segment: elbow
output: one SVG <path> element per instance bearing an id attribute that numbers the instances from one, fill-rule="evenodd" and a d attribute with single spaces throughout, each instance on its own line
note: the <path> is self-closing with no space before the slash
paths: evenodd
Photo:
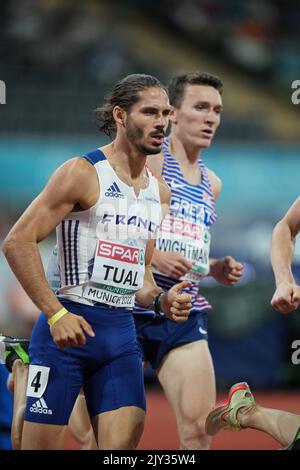
<path id="1" fill-rule="evenodd" d="M 286 243 L 290 243 L 294 246 L 295 246 L 296 238 L 298 234 L 299 230 L 299 228 L 298 227 L 294 227 L 290 222 L 285 219 L 283 219 L 278 222 L 274 228 L 272 236 L 273 239 L 284 239 Z"/>
<path id="2" fill-rule="evenodd" d="M 289 226 L 286 221 L 285 219 L 280 219 L 282 220 L 279 220 L 276 224 L 274 228 L 274 230 L 285 230 L 290 227 Z"/>
<path id="3" fill-rule="evenodd" d="M 14 234 L 13 233 L 9 233 L 3 242 L 1 248 L 3 253 L 6 258 L 8 258 L 12 252 L 14 252 L 16 247 L 18 243 L 18 237 Z"/>
<path id="4" fill-rule="evenodd" d="M 284 219 L 282 219 L 275 225 L 274 229 L 274 233 L 284 234 L 288 234 L 292 239 L 294 235 L 293 232 L 291 225 Z"/>

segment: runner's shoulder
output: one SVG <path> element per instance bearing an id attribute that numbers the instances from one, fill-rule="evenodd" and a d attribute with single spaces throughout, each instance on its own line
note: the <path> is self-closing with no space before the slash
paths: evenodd
<path id="1" fill-rule="evenodd" d="M 64 162 L 55 172 L 50 181 L 49 189 L 58 194 L 69 195 L 71 199 L 82 205 L 83 209 L 93 204 L 90 202 L 96 200 L 99 192 L 99 182 L 94 168 L 88 161 L 81 157 L 73 157 Z"/>
<path id="2" fill-rule="evenodd" d="M 85 175 L 89 176 L 90 174 L 95 172 L 95 170 L 91 164 L 84 158 L 79 156 L 77 156 L 69 159 L 60 166 L 57 171 L 58 171 L 62 172 L 66 174 L 66 176 L 73 176 L 77 178 L 81 178 L 87 176 Z"/>

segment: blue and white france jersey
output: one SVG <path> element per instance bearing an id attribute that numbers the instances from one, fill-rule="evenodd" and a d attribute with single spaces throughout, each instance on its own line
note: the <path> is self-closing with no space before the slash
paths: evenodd
<path id="1" fill-rule="evenodd" d="M 145 266 L 145 251 L 147 242 L 150 238 L 155 238 L 161 222 L 162 214 L 158 180 L 148 172 L 149 185 L 136 196 L 133 187 L 129 186 L 120 179 L 101 150 L 97 149 L 83 156 L 95 167 L 99 179 L 100 191 L 99 198 L 95 205 L 87 210 L 69 213 L 57 227 L 58 260 L 61 286 L 57 289 L 58 296 L 86 304 L 92 305 L 98 302 L 117 307 L 133 308 L 135 294 L 143 285 Z"/>
<path id="2" fill-rule="evenodd" d="M 163 146 L 164 159 L 162 175 L 171 189 L 172 196 L 169 212 L 161 224 L 156 243 L 156 248 L 163 252 L 179 252 L 186 258 L 194 263 L 192 270 L 179 280 L 188 279 L 194 283 L 185 291 L 192 295 L 193 312 L 199 312 L 211 309 L 209 302 L 199 293 L 199 283 L 202 277 L 209 273 L 210 226 L 216 221 L 215 202 L 206 168 L 203 162 L 199 158 L 199 165 L 203 179 L 198 185 L 192 185 L 185 180 L 178 162 L 171 154 L 169 150 L 169 141 L 166 137 Z M 153 268 L 155 280 L 159 287 L 167 290 L 180 281 L 168 277 Z M 135 305 L 135 313 L 154 313 Z"/>

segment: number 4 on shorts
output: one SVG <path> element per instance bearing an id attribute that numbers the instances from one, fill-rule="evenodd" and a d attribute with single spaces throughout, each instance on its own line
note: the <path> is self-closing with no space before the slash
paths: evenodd
<path id="1" fill-rule="evenodd" d="M 29 369 L 28 383 L 26 396 L 33 397 L 39 398 L 42 397 L 46 389 L 48 382 L 50 369 L 49 367 L 34 365 L 30 364 Z"/>
<path id="2" fill-rule="evenodd" d="M 34 387 L 34 391 L 35 393 L 39 391 L 38 390 L 41 386 L 40 380 L 41 376 L 41 371 L 38 371 L 36 375 L 32 381 L 31 386 L 32 387 Z"/>

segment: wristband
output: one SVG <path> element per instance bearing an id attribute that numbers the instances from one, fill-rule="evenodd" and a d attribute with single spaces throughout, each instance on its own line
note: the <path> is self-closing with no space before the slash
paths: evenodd
<path id="1" fill-rule="evenodd" d="M 165 316 L 165 315 L 160 309 L 160 298 L 165 292 L 166 291 L 161 291 L 154 299 L 153 301 L 154 311 L 156 315 L 161 316 Z"/>
<path id="2" fill-rule="evenodd" d="M 63 307 L 63 308 L 58 311 L 58 312 L 48 319 L 48 323 L 51 327 L 52 326 L 63 316 L 67 313 L 68 313 L 68 311 L 67 309 Z"/>

